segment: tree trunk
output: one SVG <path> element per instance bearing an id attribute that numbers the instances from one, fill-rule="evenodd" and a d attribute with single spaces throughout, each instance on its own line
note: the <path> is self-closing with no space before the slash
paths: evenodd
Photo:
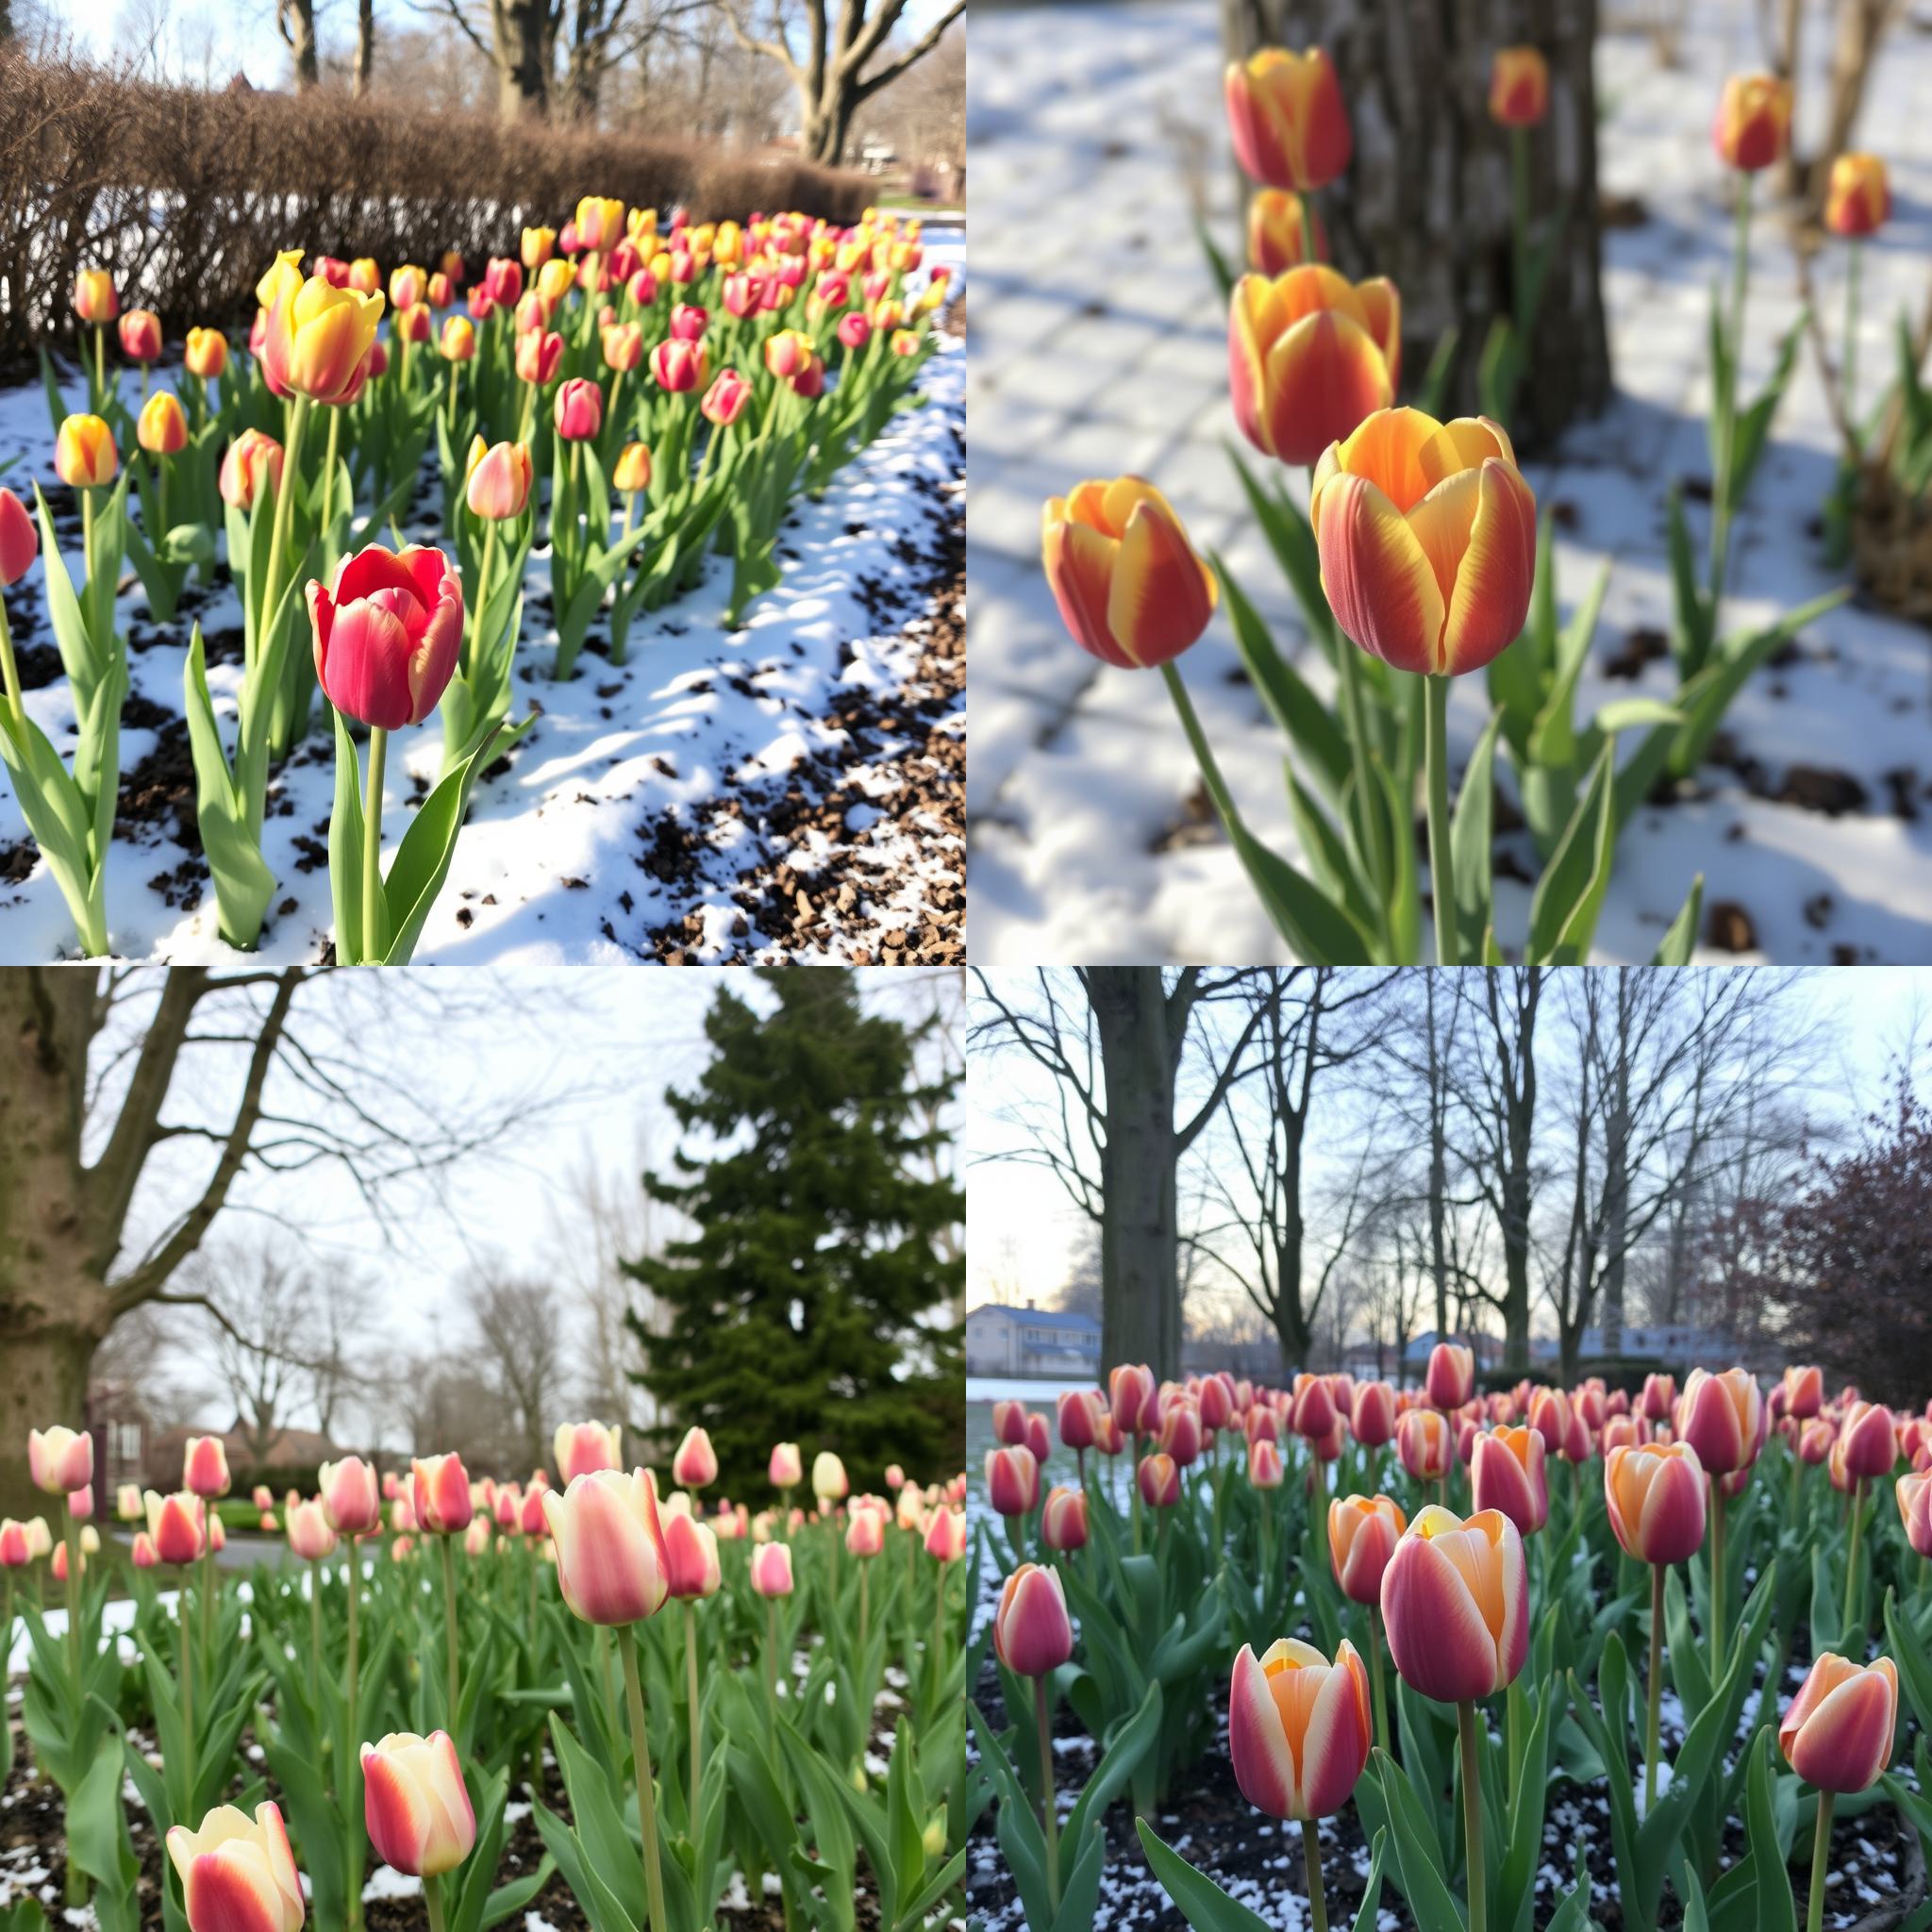
<path id="1" fill-rule="evenodd" d="M 1606 1266 L 1600 1318 L 1602 1353 L 1607 1357 L 1622 1354 L 1623 1345 L 1630 1185 L 1629 1045 L 1627 1021 L 1620 1009 L 1619 1058 L 1605 1134 L 1606 1180 L 1604 1233 Z"/>
<path id="2" fill-rule="evenodd" d="M 1106 1092 L 1106 1151 L 1104 1172 L 1102 1373 L 1122 1362 L 1146 1362 L 1162 1380 L 1176 1375 L 1179 1365 L 1176 1171 L 1179 1147 L 1174 1124 L 1175 1057 L 1170 1039 L 1160 971 L 1154 967 L 1091 968 L 1087 976 L 1101 1048 Z"/>
<path id="3" fill-rule="evenodd" d="M 281 21 L 283 35 L 291 51 L 295 88 L 298 94 L 312 91 L 319 83 L 318 57 L 314 23 L 314 0 L 283 0 Z"/>
<path id="4" fill-rule="evenodd" d="M 79 1429 L 86 1424 L 86 1392 L 90 1367 L 100 1338 L 80 1325 L 48 1325 L 23 1331 L 8 1326 L 5 1349 L 0 1349 L 0 1515 L 24 1519 L 45 1513 L 58 1537 L 59 1502 L 34 1489 L 27 1469 L 28 1430 L 58 1424 Z"/>
<path id="5" fill-rule="evenodd" d="M 1425 980 L 1429 1132 L 1428 1213 L 1435 1296 L 1435 1321 L 1439 1341 L 1449 1333 L 1446 1231 L 1446 1124 L 1447 1089 L 1436 1028 L 1435 975 L 1430 974 Z"/>
<path id="6" fill-rule="evenodd" d="M 550 49 L 547 37 L 546 11 L 541 0 L 513 0 L 498 7 L 495 52 L 499 76 L 499 119 L 507 123 L 547 116 L 549 101 Z"/>
<path id="7" fill-rule="evenodd" d="M 1355 134 L 1352 167 L 1318 198 L 1339 267 L 1354 278 L 1381 274 L 1392 278 L 1401 297 L 1405 367 L 1418 377 L 1447 329 L 1459 331 L 1445 408 L 1454 415 L 1475 410 L 1477 364 L 1493 318 L 1510 311 L 1511 167 L 1509 140 L 1486 112 L 1491 58 L 1500 45 L 1533 42 L 1544 53 L 1550 69 L 1550 110 L 1543 125 L 1530 132 L 1533 218 L 1566 210 L 1510 429 L 1520 447 L 1543 441 L 1607 401 L 1611 376 L 1600 284 L 1595 96 L 1591 62 L 1598 24 L 1596 0 L 1443 0 L 1427 8 L 1407 0 L 1221 0 L 1224 42 L 1232 58 L 1265 45 L 1326 48 L 1336 62 Z"/>
<path id="8" fill-rule="evenodd" d="M 358 32 L 352 90 L 354 97 L 360 99 L 368 95 L 372 74 L 375 32 L 374 12 L 374 0 L 358 0 Z"/>

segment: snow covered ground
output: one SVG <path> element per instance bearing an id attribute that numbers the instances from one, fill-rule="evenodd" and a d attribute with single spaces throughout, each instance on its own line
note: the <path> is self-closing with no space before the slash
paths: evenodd
<path id="1" fill-rule="evenodd" d="M 1066 640 L 1040 574 L 1039 505 L 1082 476 L 1139 471 L 1158 480 L 1201 544 L 1219 547 L 1313 682 L 1327 674 L 1302 643 L 1287 588 L 1244 508 L 1223 443 L 1237 436 L 1226 402 L 1224 314 L 1191 229 L 1183 161 L 1198 168 L 1224 246 L 1238 235 L 1221 104 L 1218 15 L 1204 0 L 1108 1 L 992 11 L 979 21 L 968 101 L 980 246 L 971 408 L 971 952 L 982 964 L 1094 959 L 1263 960 L 1283 950 L 1219 828 L 1189 812 L 1197 774 L 1160 680 L 1103 667 Z M 1604 960 L 1644 961 L 1700 870 L 1707 898 L 1741 907 L 1756 936 L 1741 957 L 1784 962 L 1932 961 L 1932 747 L 1926 734 L 1932 644 L 1923 628 L 1851 605 L 1807 628 L 1794 660 L 1757 675 L 1727 715 L 1738 768 L 1705 767 L 1695 797 L 1629 825 L 1597 941 Z M 1673 667 L 1652 662 L 1635 684 L 1603 673 L 1632 630 L 1668 623 L 1664 491 L 1673 476 L 1706 478 L 1707 305 L 1729 244 L 1727 185 L 1707 137 L 1723 75 L 1766 62 L 1753 8 L 1708 0 L 1691 8 L 1678 65 L 1662 69 L 1644 37 L 1608 34 L 1599 42 L 1600 170 L 1606 193 L 1641 199 L 1647 219 L 1605 235 L 1605 286 L 1618 396 L 1604 417 L 1571 433 L 1557 461 L 1528 471 L 1541 503 L 1567 507 L 1556 547 L 1565 611 L 1611 557 L 1611 586 L 1576 711 L 1637 691 L 1669 695 Z M 1895 217 L 1865 255 L 1861 394 L 1890 372 L 1898 310 L 1921 311 L 1932 227 L 1932 41 L 1906 12 L 1882 53 L 1857 137 L 1890 167 Z M 1808 351 L 1779 417 L 1735 551 L 1727 623 L 1740 626 L 1832 588 L 1813 530 L 1837 445 Z M 1286 744 L 1243 680 L 1224 616 L 1185 661 L 1189 685 L 1249 824 L 1283 853 L 1296 852 L 1280 774 Z M 1754 392 L 1797 306 L 1794 271 L 1781 222 L 1757 223 L 1744 383 Z M 1451 695 L 1452 758 L 1467 756 L 1487 708 L 1481 678 L 1467 678 Z M 1844 250 L 1830 246 L 1816 268 L 1831 341 L 1840 326 Z M 1528 889 L 1498 880 L 1498 922 L 1507 941 L 1526 925 Z M 1810 135 L 1824 90 L 1800 89 L 1800 137 Z M 1820 13 L 1806 56 L 1814 74 L 1825 55 Z"/>
<path id="2" fill-rule="evenodd" d="M 600 656 L 601 623 L 569 683 L 549 680 L 554 629 L 527 608 L 510 715 L 541 712 L 495 776 L 480 784 L 447 881 L 415 950 L 416 963 L 477 963 L 510 958 L 569 965 L 658 958 L 673 950 L 692 962 L 871 957 L 956 896 L 964 867 L 958 837 L 926 809 L 902 810 L 893 761 L 917 750 L 870 733 L 863 747 L 835 710 L 862 692 L 889 702 L 917 673 L 936 538 L 957 491 L 964 412 L 964 340 L 948 335 L 924 375 L 925 406 L 898 415 L 876 443 L 841 472 L 820 504 L 799 500 L 780 544 L 785 582 L 751 607 L 739 632 L 723 629 L 730 564 L 714 557 L 696 592 L 633 623 L 626 666 Z M 182 778 L 164 755 L 179 714 L 188 623 L 155 635 L 130 569 L 122 617 L 134 619 L 130 696 L 123 729 L 124 813 L 109 858 L 107 901 L 113 950 L 134 959 L 218 962 L 238 957 L 219 939 L 213 892 L 198 853 L 180 842 L 175 808 L 129 817 L 125 781 L 149 760 L 150 793 Z M 334 781 L 331 741 L 318 730 L 272 782 L 264 854 L 278 882 L 259 956 L 275 963 L 322 958 L 332 925 L 325 845 Z M 74 955 L 75 940 L 64 900 L 30 845 L 9 783 L 0 771 L 0 961 L 29 964 Z M 29 496 L 28 478 L 52 479 L 52 430 L 38 382 L 0 393 L 0 479 Z M 760 924 L 752 882 L 786 862 L 830 892 L 850 880 L 858 902 L 841 922 L 812 930 Z M 439 769 L 442 729 L 435 717 L 391 743 L 384 864 Z M 798 799 L 842 790 L 880 797 L 844 819 L 862 864 L 799 818 Z M 29 709 L 63 753 L 73 745 L 68 688 L 58 677 L 27 693 Z M 19 641 L 51 643 L 37 569 L 8 596 Z M 964 228 L 931 227 L 925 254 L 964 287 Z M 196 614 L 208 636 L 240 629 L 239 602 L 223 591 Z M 209 663 L 217 713 L 229 721 L 241 667 Z M 548 611 L 548 552 L 539 548 L 528 566 L 529 593 Z M 411 541 L 438 541 L 433 526 L 405 528 Z M 958 710 L 936 728 L 963 731 Z"/>

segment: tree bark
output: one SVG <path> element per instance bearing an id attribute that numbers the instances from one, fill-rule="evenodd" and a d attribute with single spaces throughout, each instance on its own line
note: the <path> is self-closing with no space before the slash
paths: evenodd
<path id="1" fill-rule="evenodd" d="M 1474 410 L 1478 361 L 1493 318 L 1510 311 L 1512 192 L 1509 140 L 1486 112 L 1491 58 L 1500 45 L 1533 42 L 1544 53 L 1550 71 L 1550 113 L 1530 135 L 1533 216 L 1565 212 L 1510 429 L 1519 446 L 1533 445 L 1604 406 L 1612 378 L 1600 283 L 1595 95 L 1591 61 L 1597 31 L 1597 0 L 1442 0 L 1427 8 L 1409 0 L 1222 0 L 1224 38 L 1231 58 L 1263 46 L 1325 47 L 1336 62 L 1354 131 L 1354 160 L 1344 177 L 1317 196 L 1338 266 L 1354 278 L 1387 274 L 1401 294 L 1405 368 L 1419 376 L 1447 329 L 1459 331 L 1445 407 L 1453 415 Z"/>
<path id="2" fill-rule="evenodd" d="M 298 94 L 312 91 L 319 83 L 319 70 L 314 21 L 314 0 L 279 0 L 277 22 L 284 39 L 291 49 L 293 60 L 295 88 Z"/>
<path id="3" fill-rule="evenodd" d="M 375 33 L 374 0 L 358 0 L 358 32 L 352 90 L 355 98 L 361 99 L 368 95 L 372 76 Z"/>
<path id="4" fill-rule="evenodd" d="M 548 116 L 552 46 L 549 10 L 543 0 L 498 0 L 494 9 L 494 53 L 499 77 L 499 120 L 508 123 Z"/>

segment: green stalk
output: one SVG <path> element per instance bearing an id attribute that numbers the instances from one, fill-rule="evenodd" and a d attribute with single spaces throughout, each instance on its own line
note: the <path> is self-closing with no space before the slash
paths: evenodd
<path id="1" fill-rule="evenodd" d="M 1425 733 L 1428 840 L 1437 962 L 1441 967 L 1459 965 L 1455 922 L 1454 879 L 1449 852 L 1450 832 L 1446 734 L 1446 710 L 1449 680 L 1446 675 L 1429 675 L 1426 679 Z"/>
<path id="2" fill-rule="evenodd" d="M 1472 1701 L 1462 1699 L 1457 1706 L 1467 1858 L 1468 1932 L 1486 1932 L 1486 1877 L 1483 1848 L 1483 1828 L 1477 1752 L 1475 1707 Z"/>
<path id="3" fill-rule="evenodd" d="M 622 1657 L 635 1764 L 639 1812 L 649 1905 L 645 1932 L 669 1932 L 658 1845 L 655 1797 L 642 1691 L 638 1667 L 634 1626 L 627 1624 L 617 1627 L 617 1641 Z"/>
<path id="4" fill-rule="evenodd" d="M 1302 258 L 1304 263 L 1313 263 L 1318 260 L 1312 191 L 1305 189 L 1297 194 L 1302 240 Z"/>
<path id="5" fill-rule="evenodd" d="M 1645 1806 L 1645 1817 L 1650 1815 L 1656 1805 L 1659 1750 L 1659 1726 L 1665 1583 L 1665 1565 L 1652 1565 L 1653 1577 L 1647 1692 Z"/>
<path id="6" fill-rule="evenodd" d="M 0 680 L 4 680 L 5 694 L 9 717 L 16 728 L 24 720 L 23 693 L 11 637 L 3 601 L 0 601 Z"/>
<path id="7" fill-rule="evenodd" d="M 1859 1593 L 1857 1589 L 1862 1509 L 1863 1477 L 1854 1478 L 1852 1494 L 1850 1536 L 1845 1585 L 1842 1622 L 1845 1633 L 1848 1637 Z M 1862 1643 L 1859 1647 L 1862 1656 Z"/>
<path id="8" fill-rule="evenodd" d="M 301 435 L 309 405 L 306 397 L 296 395 L 291 399 L 288 414 L 282 484 L 276 494 L 266 577 L 257 608 L 257 636 L 252 641 L 258 653 L 265 641 L 260 626 L 273 621 L 279 595 L 281 572 L 288 544 L 294 496 L 299 477 L 298 458 Z"/>
<path id="9" fill-rule="evenodd" d="M 1319 1847 L 1317 1822 L 1311 1818 L 1301 1822 L 1300 1829 L 1304 1852 L 1309 1911 L 1310 1932 L 1327 1932 L 1327 1920 Z"/>
<path id="10" fill-rule="evenodd" d="M 213 1541 L 211 1536 L 205 1540 L 202 1555 L 202 1580 L 200 1608 L 201 1636 L 203 1657 L 212 1673 L 212 1607 L 216 1588 Z M 209 1499 L 207 1507 L 211 1522 L 215 1507 L 215 1499 Z"/>
<path id="11" fill-rule="evenodd" d="M 362 891 L 363 957 L 359 963 L 380 964 L 380 924 L 384 901 L 380 866 L 382 808 L 387 731 L 377 726 L 370 727 L 370 753 L 365 799 Z M 446 1535 L 443 1541 L 446 1579 L 453 1592 L 452 1561 Z M 452 1713 L 455 1700 L 453 1593 L 450 1676 L 452 1687 Z"/>
<path id="12" fill-rule="evenodd" d="M 359 1554 L 354 1535 L 347 1537 L 347 1651 L 343 1749 L 337 1778 L 338 1802 L 346 1824 L 348 1922 L 350 1932 L 358 1932 L 363 1918 L 363 1848 L 364 1814 L 359 1787 L 358 1688 L 358 1611 L 360 1578 Z"/>
<path id="13" fill-rule="evenodd" d="M 777 1603 L 775 1597 L 767 1598 L 767 1618 L 764 1674 L 768 1704 L 772 1713 L 773 1724 L 776 1724 L 776 1705 L 775 1690 L 778 1641 L 777 1624 Z"/>
<path id="14" fill-rule="evenodd" d="M 1820 1790 L 1818 1800 L 1810 1885 L 1807 1900 L 1807 1932 L 1821 1932 L 1822 1919 L 1828 1861 L 1833 1796 L 1829 1790 Z"/>
<path id="15" fill-rule="evenodd" d="M 180 1651 L 181 1709 L 185 1757 L 185 1787 L 192 1790 L 193 1784 L 195 1739 L 192 1701 L 193 1673 L 189 1584 L 190 1565 L 183 1564 L 177 1594 Z"/>
<path id="16" fill-rule="evenodd" d="M 494 518 L 486 520 L 484 545 L 475 608 L 472 616 L 469 642 L 462 666 L 467 675 L 474 676 L 488 642 L 483 634 L 483 611 L 489 598 L 494 566 L 498 524 Z"/>
<path id="17" fill-rule="evenodd" d="M 1368 1629 L 1374 1709 L 1377 1745 L 1386 1753 L 1391 1750 L 1387 1710 L 1382 1649 L 1378 1635 L 1378 1615 L 1376 1606 L 1372 1603 L 1368 1607 Z"/>
<path id="18" fill-rule="evenodd" d="M 1731 516 L 1731 474 L 1735 452 L 1736 393 L 1748 264 L 1753 175 L 1740 172 L 1732 270 L 1728 308 L 1726 360 L 1728 370 L 1716 398 L 1718 433 L 1713 494 L 1709 589 L 1713 624 L 1723 596 L 1727 561 Z"/>
<path id="19" fill-rule="evenodd" d="M 448 1724 L 452 1736 L 457 1732 L 459 1691 L 458 1638 L 454 1557 L 449 1535 L 441 1537 L 446 1623 Z M 373 732 L 373 772 L 379 775 L 382 754 L 374 741 L 380 734 Z"/>
<path id="20" fill-rule="evenodd" d="M 1512 1807 L 1519 1801 L 1523 1763 L 1525 1750 L 1524 1725 L 1526 1704 L 1519 1676 L 1510 1681 L 1505 1693 L 1506 1749 L 1507 1771 L 1507 1790 Z"/>
<path id="21" fill-rule="evenodd" d="M 682 1605 L 683 1611 L 690 1740 L 690 1837 L 694 1843 L 697 1840 L 702 1741 L 694 1603 L 687 1598 Z"/>
<path id="22" fill-rule="evenodd" d="M 440 1876 L 425 1875 L 423 1883 L 430 1932 L 445 1932 L 445 1921 Z"/>
<path id="23" fill-rule="evenodd" d="M 1860 239 L 1853 238 L 1849 244 L 1843 357 L 1845 415 L 1856 436 L 1857 423 L 1856 401 L 1857 320 L 1859 309 L 1859 289 L 1862 250 Z"/>
<path id="24" fill-rule="evenodd" d="M 1708 1477 L 1711 1550 L 1710 1597 L 1711 1612 L 1710 1646 L 1712 1681 L 1714 1685 L 1723 1675 L 1724 1662 L 1728 1647 L 1724 1637 L 1724 1556 L 1725 1503 L 1718 1478 Z"/>
<path id="25" fill-rule="evenodd" d="M 312 1702 L 320 1715 L 320 1658 L 322 1644 L 320 1611 L 320 1568 L 312 1561 L 308 1570 L 311 1636 L 309 1684 Z"/>
<path id="26" fill-rule="evenodd" d="M 1057 1914 L 1060 1897 L 1058 1865 L 1058 1828 L 1049 1706 L 1044 1675 L 1034 1678 L 1036 1726 L 1039 1744 L 1042 1821 L 1046 1845 L 1049 1897 L 1051 1907 Z"/>
<path id="27" fill-rule="evenodd" d="M 78 1525 L 67 1498 L 62 1496 L 63 1531 L 67 1558 L 65 1590 L 67 1608 L 67 1634 L 71 1678 L 74 1686 L 76 1709 L 85 1696 L 81 1660 L 80 1599 L 80 1556 Z"/>

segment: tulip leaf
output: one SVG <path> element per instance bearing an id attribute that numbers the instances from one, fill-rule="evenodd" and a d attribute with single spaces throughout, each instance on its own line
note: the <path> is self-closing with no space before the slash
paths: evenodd
<path id="1" fill-rule="evenodd" d="M 63 664 L 74 690 L 76 712 L 104 673 L 104 654 L 85 621 L 81 600 L 72 582 L 45 499 L 37 480 L 34 487 L 42 539 L 41 552 L 43 573 L 43 589 L 49 618 Z"/>
<path id="2" fill-rule="evenodd" d="M 1784 1849 L 1780 1844 L 1773 1808 L 1771 1755 L 1773 1739 L 1772 1725 L 1761 1724 L 1747 1750 L 1749 1765 L 1745 1806 L 1747 1835 L 1756 1875 L 1754 1921 L 1761 1932 L 1797 1932 L 1795 1909 Z"/>
<path id="3" fill-rule="evenodd" d="M 0 713 L 0 758 L 7 765 L 18 804 L 84 940 L 89 923 L 93 865 L 91 850 L 91 815 L 87 804 L 51 742 L 30 717 L 16 724 Z"/>
<path id="4" fill-rule="evenodd" d="M 1506 716 L 1500 705 L 1491 713 L 1467 766 L 1452 815 L 1449 846 L 1458 955 L 1465 959 L 1479 959 L 1492 921 L 1493 759 L 1496 742 Z"/>
<path id="5" fill-rule="evenodd" d="M 248 826 L 220 737 L 207 680 L 205 647 L 199 624 L 194 625 L 184 669 L 184 708 L 196 779 L 197 822 L 215 887 L 223 936 L 233 944 L 245 947 L 255 942 L 275 882 Z"/>
<path id="6" fill-rule="evenodd" d="M 1138 1709 L 1125 1724 L 1115 1733 L 1066 1823 L 1069 1838 L 1077 1840 L 1091 1818 L 1096 1824 L 1114 1797 L 1126 1786 L 1146 1754 L 1157 1747 L 1163 1713 L 1163 1691 L 1159 1681 L 1150 1681 Z M 1219 1639 L 1219 1624 L 1212 1625 L 1212 1637 Z"/>
<path id="7" fill-rule="evenodd" d="M 69 1792 L 65 1823 L 70 1855 L 75 1866 L 95 1883 L 92 1902 L 99 1932 L 138 1932 L 141 1918 L 137 1894 L 140 1868 L 129 1840 L 122 1796 L 124 1748 L 118 1736 L 101 1737 L 92 1764 L 80 1784 Z"/>
<path id="8" fill-rule="evenodd" d="M 1554 678 L 1530 737 L 1529 757 L 1536 763 L 1565 768 L 1573 766 L 1578 758 L 1574 715 L 1575 687 L 1584 667 L 1609 581 L 1610 564 L 1606 561 L 1557 641 Z M 1604 723 L 1601 711 L 1597 721 L 1599 730 L 1611 731 L 1619 727 Z"/>
<path id="9" fill-rule="evenodd" d="M 1898 1668 L 1901 1686 L 1913 1713 L 1923 1729 L 1932 1730 L 1932 1660 L 1910 1618 L 1900 1610 L 1893 1591 L 1887 1589 L 1883 1615 L 1889 1643 Z"/>
<path id="10" fill-rule="evenodd" d="M 1577 965 L 1587 955 L 1607 882 L 1615 828 L 1611 784 L 1614 768 L 1614 741 L 1607 740 L 1592 770 L 1591 778 L 1540 879 L 1532 902 L 1527 957 L 1535 962 Z"/>
<path id="11" fill-rule="evenodd" d="M 1376 922 L 1350 847 L 1296 774 L 1291 761 L 1284 764 L 1292 824 L 1321 889 L 1339 899 L 1354 923 L 1371 930 Z"/>
<path id="12" fill-rule="evenodd" d="M 473 788 L 498 733 L 491 729 L 458 768 L 442 777 L 415 815 L 393 860 L 385 886 L 391 934 L 382 954 L 382 964 L 408 964 L 424 924 L 446 878 Z"/>
<path id="13" fill-rule="evenodd" d="M 1268 1932 L 1269 1922 L 1237 1901 L 1214 1881 L 1179 1856 L 1158 1837 L 1144 1819 L 1138 1819 L 1135 1824 L 1151 1870 L 1194 1932 Z M 1300 1827 L 1305 1831 L 1316 1829 L 1311 1822 Z M 1385 1841 L 1384 1835 L 1378 1834 L 1378 1846 Z"/>
<path id="14" fill-rule="evenodd" d="M 335 792 L 328 834 L 330 885 L 334 914 L 336 960 L 342 965 L 369 963 L 362 925 L 364 843 L 364 828 L 358 748 L 341 714 L 331 708 L 336 744 Z"/>
<path id="15" fill-rule="evenodd" d="M 1267 491 L 1252 474 L 1240 450 L 1230 442 L 1229 453 L 1253 512 L 1277 559 L 1301 608 L 1311 639 L 1333 664 L 1341 648 L 1355 648 L 1341 640 L 1321 580 L 1319 556 L 1313 532 L 1305 515 L 1283 491 Z"/>
<path id="16" fill-rule="evenodd" d="M 1406 1771 L 1378 1747 L 1371 1758 L 1377 1768 L 1396 1852 L 1399 1875 L 1397 1882 L 1415 1917 L 1420 1932 L 1464 1932 L 1462 1911 L 1447 1884 L 1431 1820 Z"/>

